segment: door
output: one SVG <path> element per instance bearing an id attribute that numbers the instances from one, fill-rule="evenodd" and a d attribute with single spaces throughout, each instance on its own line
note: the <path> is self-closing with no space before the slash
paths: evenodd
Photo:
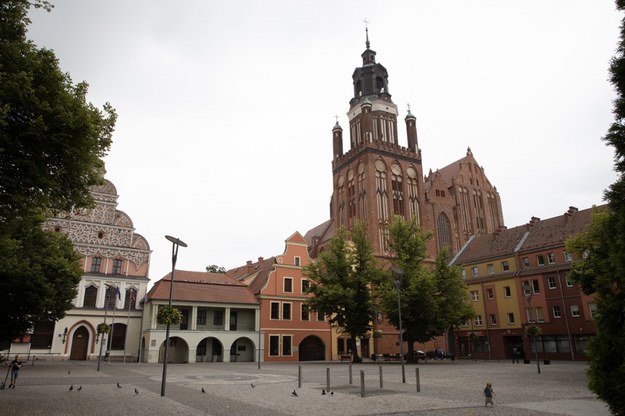
<path id="1" fill-rule="evenodd" d="M 74 333 L 72 339 L 72 344 L 70 354 L 70 360 L 86 360 L 87 358 L 89 337 L 89 332 L 86 327 L 80 326 Z"/>

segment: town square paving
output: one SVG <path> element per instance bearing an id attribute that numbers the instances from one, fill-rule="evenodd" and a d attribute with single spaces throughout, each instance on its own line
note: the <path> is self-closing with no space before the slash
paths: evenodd
<path id="1" fill-rule="evenodd" d="M 535 364 L 516 364 L 500 361 L 451 361 L 445 360 L 405 365 L 406 384 L 401 382 L 401 365 L 397 363 L 369 363 L 357 364 L 321 362 L 286 364 L 252 363 L 168 364 L 165 396 L 161 397 L 162 364 L 127 364 L 102 362 L 98 372 L 96 362 L 84 361 L 54 362 L 38 361 L 26 363 L 20 372 L 17 388 L 0 390 L 0 415 L 214 415 L 268 415 L 319 415 L 330 416 L 385 415 L 389 416 L 410 415 L 443 416 L 448 415 L 538 415 L 609 416 L 609 410 L 587 387 L 586 362 L 552 362 L 549 366 L 541 362 L 540 375 Z M 495 408 L 485 408 L 482 392 L 486 382 L 493 382 Z M 322 396 L 322 390 L 326 390 L 329 376 L 331 390 Z M 364 379 L 364 397 L 362 397 L 361 372 Z M 418 372 L 420 392 L 416 392 Z M 380 373 L 384 382 L 380 388 Z"/>

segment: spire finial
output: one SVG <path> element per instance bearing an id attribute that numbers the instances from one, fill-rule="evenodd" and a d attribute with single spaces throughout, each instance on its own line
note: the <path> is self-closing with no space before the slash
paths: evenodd
<path id="1" fill-rule="evenodd" d="M 408 115 L 411 115 L 411 110 L 410 103 L 407 103 L 408 113 Z"/>
<path id="2" fill-rule="evenodd" d="M 366 49 L 368 49 L 370 48 L 370 44 L 368 36 L 368 26 L 369 22 L 366 18 L 362 21 L 365 23 L 366 29 Z"/>

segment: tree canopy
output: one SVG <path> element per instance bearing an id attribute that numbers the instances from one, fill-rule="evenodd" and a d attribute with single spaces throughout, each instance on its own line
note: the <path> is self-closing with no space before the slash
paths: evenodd
<path id="1" fill-rule="evenodd" d="M 50 9 L 51 5 L 45 1 L 8 0 L 0 3 L 0 250 L 0 283 L 4 297 L 0 310 L 0 341 L 6 341 L 23 334 L 39 320 L 59 320 L 70 307 L 81 272 L 71 244 L 64 235 L 43 231 L 40 226 L 44 220 L 60 212 L 94 205 L 88 187 L 103 183 L 104 167 L 102 159 L 110 147 L 116 116 L 114 109 L 107 102 L 101 111 L 86 100 L 88 87 L 85 82 L 74 84 L 69 75 L 61 71 L 58 61 L 53 51 L 38 47 L 26 37 L 30 7 Z"/>
<path id="2" fill-rule="evenodd" d="M 396 328 L 400 327 L 398 303 L 398 289 L 400 297 L 403 339 L 408 345 L 408 357 L 412 360 L 415 342 L 423 343 L 443 334 L 447 330 L 466 321 L 473 316 L 473 310 L 467 299 L 466 288 L 459 267 L 449 265 L 450 255 L 448 250 L 442 250 L 433 265 L 424 263 L 427 257 L 427 243 L 432 237 L 432 233 L 423 231 L 415 220 L 406 220 L 402 217 L 396 216 L 389 228 L 389 250 L 391 254 L 393 266 L 386 274 L 386 279 L 382 281 L 377 290 L 383 312 L 387 318 Z"/>
<path id="3" fill-rule="evenodd" d="M 307 292 L 315 295 L 308 300 L 309 308 L 326 314 L 331 324 L 342 329 L 350 335 L 350 348 L 354 357 L 354 361 L 359 361 L 358 352 L 355 346 L 355 341 L 370 331 L 375 312 L 371 290 L 371 285 L 379 280 L 379 273 L 367 233 L 365 224 L 359 223 L 354 226 L 349 237 L 345 230 L 340 229 L 335 237 L 331 240 L 329 250 L 322 252 L 317 261 L 311 263 L 304 268 L 304 274 L 309 278 L 309 287 Z"/>
<path id="4" fill-rule="evenodd" d="M 570 278 L 581 286 L 585 294 L 595 294 L 596 312 L 593 316 L 596 332 L 595 336 L 590 339 L 586 350 L 591 359 L 589 371 L 589 385 L 599 398 L 606 402 L 614 415 L 625 415 L 625 356 L 622 352 L 625 348 L 625 267 L 625 18 L 622 19 L 619 45 L 610 65 L 610 79 L 615 89 L 617 97 L 614 101 L 614 120 L 603 140 L 615 149 L 615 170 L 618 174 L 618 178 L 605 193 L 609 209 L 601 211 L 597 209 L 593 212 L 592 222 L 586 231 L 566 241 L 566 249 L 576 254 L 577 261 L 573 264 Z M 625 10 L 625 0 L 616 0 L 616 6 L 621 12 Z"/>

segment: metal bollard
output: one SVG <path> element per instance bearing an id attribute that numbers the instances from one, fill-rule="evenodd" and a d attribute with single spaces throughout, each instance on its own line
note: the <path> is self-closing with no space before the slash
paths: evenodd
<path id="1" fill-rule="evenodd" d="M 420 381 L 419 368 L 416 368 L 416 386 L 417 392 L 418 394 L 421 390 L 420 385 Z"/>
<path id="2" fill-rule="evenodd" d="M 365 377 L 364 372 L 362 369 L 360 372 L 361 390 L 361 397 L 365 397 Z"/>
<path id="3" fill-rule="evenodd" d="M 301 388 L 302 384 L 302 369 L 300 364 L 298 367 L 298 388 Z"/>
<path id="4" fill-rule="evenodd" d="M 353 384 L 352 371 L 352 363 L 350 360 L 349 367 L 349 384 L 351 385 Z"/>
<path id="5" fill-rule="evenodd" d="M 327 368 L 326 371 L 326 391 L 330 391 L 330 384 L 331 386 L 330 379 L 330 368 Z"/>
<path id="6" fill-rule="evenodd" d="M 383 368 L 380 364 L 379 369 L 379 377 L 380 389 L 384 388 L 383 387 Z"/>

